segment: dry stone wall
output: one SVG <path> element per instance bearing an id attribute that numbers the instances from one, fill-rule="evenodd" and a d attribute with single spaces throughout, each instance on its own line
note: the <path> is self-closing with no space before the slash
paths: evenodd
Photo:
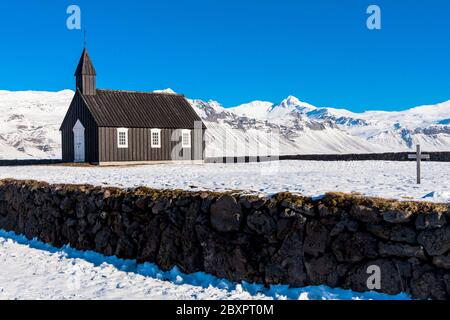
<path id="1" fill-rule="evenodd" d="M 0 228 L 44 241 L 57 247 L 68 245 L 80 250 L 93 250 L 108 256 L 155 263 L 165 271 L 177 266 L 185 273 L 202 271 L 231 280 L 267 284 L 286 284 L 296 287 L 312 285 L 325 285 L 367 292 L 370 266 L 377 266 L 380 272 L 381 286 L 378 291 L 390 294 L 405 292 L 418 299 L 449 299 L 450 293 L 450 209 L 448 204 L 434 204 L 422 202 L 401 202 L 343 194 L 329 194 L 319 200 L 283 193 L 266 198 L 240 193 L 187 192 L 176 190 L 156 190 L 141 188 L 127 190 L 89 186 L 54 185 L 33 181 L 2 180 L 0 184 Z"/>

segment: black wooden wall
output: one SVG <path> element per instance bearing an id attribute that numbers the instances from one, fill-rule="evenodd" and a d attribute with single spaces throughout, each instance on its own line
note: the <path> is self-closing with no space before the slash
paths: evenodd
<path id="1" fill-rule="evenodd" d="M 183 149 L 181 145 L 181 129 L 161 129 L 161 148 L 152 148 L 150 140 L 151 128 L 129 128 L 128 138 L 129 137 L 128 148 L 118 148 L 117 137 L 117 128 L 98 127 L 92 115 L 79 92 L 76 93 L 61 127 L 62 137 L 62 152 L 63 162 L 74 162 L 74 139 L 73 128 L 79 118 L 85 128 L 85 146 L 86 162 L 97 164 L 103 162 L 124 162 L 147 161 L 195 160 L 204 160 L 204 156 L 205 144 L 203 140 L 204 131 L 201 132 L 200 137 L 195 137 L 194 131 L 191 132 L 191 148 Z M 173 158 L 173 152 L 176 152 L 177 156 Z M 200 144 L 195 142 L 201 140 Z"/>
<path id="2" fill-rule="evenodd" d="M 96 76 L 94 75 L 78 75 L 76 78 L 76 88 L 80 90 L 84 95 L 95 95 L 96 93 Z"/>
<path id="3" fill-rule="evenodd" d="M 85 148 L 86 162 L 93 163 L 99 163 L 99 149 L 98 128 L 92 115 L 82 99 L 81 95 L 77 92 L 74 97 L 61 127 L 62 137 L 62 152 L 63 162 L 74 162 L 74 138 L 73 129 L 78 119 L 79 119 L 85 128 Z"/>
<path id="4" fill-rule="evenodd" d="M 117 128 L 111 128 L 99 127 L 99 139 L 100 143 L 99 158 L 99 162 L 110 162 L 157 161 L 186 160 L 204 160 L 204 150 L 205 146 L 203 140 L 200 145 L 195 144 L 194 130 L 191 133 L 191 149 L 183 149 L 181 146 L 181 129 L 161 129 L 161 148 L 152 148 L 150 140 L 151 128 L 129 128 L 128 137 L 129 137 L 128 148 L 118 148 L 117 139 Z M 172 152 L 178 155 L 174 159 Z M 202 136 L 205 134 L 202 131 Z"/>

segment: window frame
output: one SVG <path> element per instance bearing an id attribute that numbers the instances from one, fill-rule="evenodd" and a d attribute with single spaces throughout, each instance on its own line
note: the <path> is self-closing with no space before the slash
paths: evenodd
<path id="1" fill-rule="evenodd" d="M 182 147 L 183 149 L 187 149 L 192 148 L 192 141 L 191 130 L 185 129 L 183 129 L 181 133 Z M 189 140 L 188 138 L 189 143 L 187 144 L 185 144 L 184 135 L 187 134 L 188 134 Z"/>
<path id="2" fill-rule="evenodd" d="M 118 149 L 127 149 L 129 146 L 129 129 L 127 128 L 117 128 L 117 145 Z M 125 135 L 125 144 L 121 144 L 120 137 L 121 133 L 124 133 Z"/>
<path id="3" fill-rule="evenodd" d="M 151 129 L 150 132 L 150 136 L 151 148 L 155 148 L 160 149 L 162 146 L 161 139 L 162 141 L 161 134 L 162 130 L 160 129 Z M 153 135 L 154 133 L 158 134 L 158 144 L 154 144 Z"/>

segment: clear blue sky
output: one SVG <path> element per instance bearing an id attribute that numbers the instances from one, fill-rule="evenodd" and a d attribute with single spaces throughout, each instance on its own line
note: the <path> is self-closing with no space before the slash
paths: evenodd
<path id="1" fill-rule="evenodd" d="M 82 50 L 82 31 L 69 31 L 66 27 L 66 10 L 69 4 L 78 4 L 82 11 L 82 26 L 88 30 L 88 48 L 98 74 L 98 87 L 103 88 L 141 90 L 147 91 L 169 87 L 192 98 L 215 99 L 229 107 L 257 99 L 278 102 L 290 94 L 315 105 L 341 107 L 357 111 L 372 109 L 403 109 L 420 104 L 441 102 L 450 99 L 450 0 L 347 0 L 343 1 L 331 0 L 163 0 L 158 1 L 130 0 L 125 1 L 103 0 L 19 0 L 0 2 L 0 32 L 1 38 L 0 63 L 0 90 L 57 90 L 74 87 L 73 73 Z M 366 28 L 366 9 L 371 4 L 378 4 L 382 10 L 382 31 L 371 31 Z"/>

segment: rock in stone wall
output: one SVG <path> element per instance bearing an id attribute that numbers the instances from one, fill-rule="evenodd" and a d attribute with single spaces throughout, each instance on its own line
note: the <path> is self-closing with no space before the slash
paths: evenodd
<path id="1" fill-rule="evenodd" d="M 94 250 L 108 256 L 152 262 L 167 270 L 177 266 L 186 273 L 202 271 L 231 280 L 273 284 L 288 284 L 295 287 L 322 284 L 366 292 L 370 266 L 377 266 L 381 272 L 381 287 L 378 291 L 390 294 L 406 292 L 419 299 L 448 299 L 450 295 L 450 205 L 412 202 L 402 202 L 363 197 L 358 195 L 330 194 L 319 200 L 283 193 L 266 198 L 235 193 L 191 192 L 175 190 L 170 191 L 142 188 L 127 190 L 89 186 L 54 185 L 33 181 L 2 180 L 0 184 L 0 228 L 44 241 L 55 246 L 69 245 L 80 250 Z"/>

